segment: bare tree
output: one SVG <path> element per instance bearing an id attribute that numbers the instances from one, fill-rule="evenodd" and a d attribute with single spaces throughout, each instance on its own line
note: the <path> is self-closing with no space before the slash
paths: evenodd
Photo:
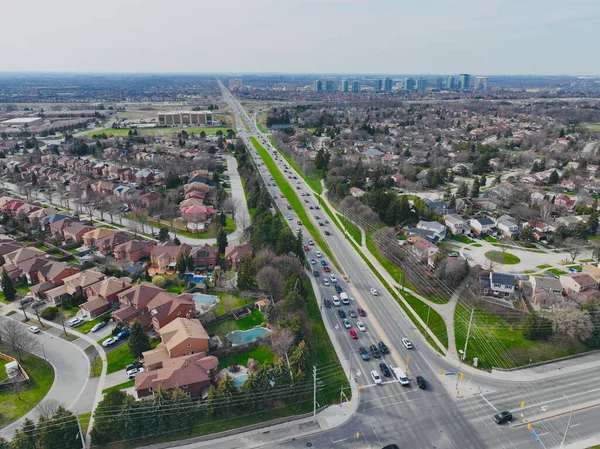
<path id="1" fill-rule="evenodd" d="M 271 266 L 266 266 L 259 270 L 256 276 L 258 286 L 261 290 L 269 293 L 274 301 L 276 302 L 282 299 L 284 283 L 281 273 L 275 268 Z"/>
<path id="2" fill-rule="evenodd" d="M 541 220 L 546 220 L 550 218 L 552 211 L 553 213 L 554 208 L 553 204 L 552 204 L 548 201 L 542 201 L 540 205 L 540 212 L 539 212 Z"/>
<path id="3" fill-rule="evenodd" d="M 584 341 L 590 338 L 594 330 L 594 326 L 589 312 L 578 309 L 572 309 L 568 310 L 563 310 L 554 314 L 554 319 L 552 325 L 554 333 L 568 335 L 577 339 Z"/>
<path id="4" fill-rule="evenodd" d="M 35 409 L 43 416 L 47 418 L 51 417 L 55 414 L 57 409 L 63 405 L 60 402 L 54 399 L 46 399 L 38 404 Z"/>
<path id="5" fill-rule="evenodd" d="M 18 356 L 19 360 L 22 360 L 24 354 L 32 351 L 38 344 L 36 340 L 22 323 L 10 319 L 3 322 L 0 326 L 0 332 L 2 335 L 2 340 L 7 343 Z"/>
<path id="6" fill-rule="evenodd" d="M 19 181 L 17 184 L 17 189 L 19 193 L 20 194 L 26 197 L 27 200 L 29 200 L 32 194 L 33 188 L 31 183 L 23 180 L 24 181 Z"/>
<path id="7" fill-rule="evenodd" d="M 295 338 L 292 332 L 287 328 L 281 328 L 272 338 L 271 344 L 273 351 L 277 357 L 285 358 L 289 369 L 291 363 L 289 362 L 288 353 L 294 343 Z"/>
<path id="8" fill-rule="evenodd" d="M 576 258 L 584 251 L 586 243 L 584 240 L 577 238 L 573 237 L 569 237 L 563 241 L 563 245 L 571 258 L 573 264 Z"/>
<path id="9" fill-rule="evenodd" d="M 21 394 L 23 392 L 27 389 L 28 383 L 24 379 L 20 373 L 14 378 L 12 382 L 8 384 L 9 390 L 13 395 L 16 395 L 19 400 L 22 401 Z"/>

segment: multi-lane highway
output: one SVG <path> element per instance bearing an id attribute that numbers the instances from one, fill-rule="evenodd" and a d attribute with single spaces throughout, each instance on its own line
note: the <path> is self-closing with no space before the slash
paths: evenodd
<path id="1" fill-rule="evenodd" d="M 310 269 L 319 272 L 319 298 L 331 300 L 336 293 L 332 281 L 328 287 L 322 282 L 331 274 L 324 271 L 317 251 L 325 253 L 315 245 L 309 245 L 305 224 L 298 224 L 298 218 L 281 193 L 248 137 L 253 136 L 267 149 L 283 175 L 294 188 L 314 225 L 318 228 L 344 271 L 340 274 L 328 263 L 340 286 L 352 298 L 349 305 L 323 307 L 324 319 L 333 331 L 342 350 L 339 356 L 348 361 L 351 380 L 362 385 L 360 406 L 351 420 L 338 428 L 307 438 L 301 438 L 278 447 L 305 447 L 308 442 L 314 447 L 377 447 L 396 442 L 400 447 L 423 448 L 496 448 L 559 447 L 570 418 L 572 423 L 564 443 L 580 440 L 597 432 L 593 418 L 600 414 L 597 408 L 584 409 L 570 417 L 570 412 L 553 417 L 553 412 L 564 412 L 565 408 L 600 399 L 600 388 L 595 388 L 600 372 L 593 369 L 581 370 L 575 379 L 570 375 L 546 378 L 533 382 L 515 382 L 468 373 L 460 382 L 462 393 L 456 394 L 454 378 L 447 375 L 456 371 L 456 364 L 442 357 L 430 347 L 345 238 L 336 226 L 325 223 L 326 215 L 318 206 L 314 193 L 275 150 L 229 91 L 221 84 L 223 94 L 236 116 L 238 136 L 243 138 L 277 206 L 293 230 L 301 227 L 308 248 L 307 257 L 317 262 Z M 412 378 L 410 387 L 403 387 L 393 377 L 385 378 L 382 386 L 375 385 L 370 375 L 371 370 L 379 371 L 381 361 L 391 366 L 403 366 Z M 519 417 L 521 401 L 525 401 L 524 416 L 546 418 L 532 423 L 532 429 L 518 425 L 518 418 L 511 425 L 497 426 L 491 416 L 498 411 L 509 409 Z M 360 319 L 366 327 L 365 332 L 359 331 L 355 318 L 348 317 L 352 329 L 357 331 L 358 339 L 353 339 L 338 312 L 343 309 L 347 315 L 363 307 L 368 316 Z M 364 361 L 358 351 L 361 346 L 366 348 L 382 340 L 392 349 L 390 354 Z M 418 389 L 413 379 L 418 375 L 424 376 L 429 386 L 426 390 Z M 414 349 L 407 349 L 401 341 L 406 337 L 414 343 Z M 252 132 L 246 133 L 242 120 L 248 123 Z M 378 290 L 378 297 L 371 293 L 372 287 Z M 349 438 L 357 432 L 360 438 Z"/>

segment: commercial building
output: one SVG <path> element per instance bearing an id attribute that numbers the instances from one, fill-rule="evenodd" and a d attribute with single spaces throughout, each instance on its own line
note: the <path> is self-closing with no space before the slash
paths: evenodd
<path id="1" fill-rule="evenodd" d="M 436 89 L 439 90 L 437 91 L 442 90 L 443 82 L 443 78 L 440 76 L 438 76 L 436 80 Z"/>
<path id="2" fill-rule="evenodd" d="M 314 90 L 317 92 L 321 92 L 323 89 L 323 85 L 321 80 L 315 80 L 314 83 Z"/>
<path id="3" fill-rule="evenodd" d="M 464 74 L 459 74 L 459 88 L 462 90 L 466 90 L 470 89 L 471 85 L 470 84 L 470 74 L 466 74 L 462 73 Z"/>
<path id="4" fill-rule="evenodd" d="M 334 87 L 334 81 L 332 80 L 327 80 L 325 83 L 325 91 L 328 92 L 334 92 L 335 88 Z"/>
<path id="5" fill-rule="evenodd" d="M 239 88 L 243 87 L 243 80 L 241 79 L 230 79 L 228 83 L 229 84 L 229 88 Z"/>
<path id="6" fill-rule="evenodd" d="M 418 92 L 424 92 L 426 89 L 427 85 L 427 81 L 426 79 L 421 77 L 417 81 L 416 87 Z"/>
<path id="7" fill-rule="evenodd" d="M 377 79 L 376 81 L 375 88 L 376 92 L 380 92 L 383 91 L 383 87 L 384 83 L 383 79 Z"/>
<path id="8" fill-rule="evenodd" d="M 158 126 L 180 126 L 201 125 L 212 126 L 213 122 L 213 115 L 211 111 L 173 111 L 175 112 L 162 113 L 158 114 Z"/>
<path id="9" fill-rule="evenodd" d="M 446 88 L 450 90 L 456 89 L 455 88 L 455 80 L 454 76 L 448 76 L 446 82 Z"/>
<path id="10" fill-rule="evenodd" d="M 348 92 L 349 90 L 349 84 L 348 80 L 345 79 L 341 81 L 341 91 L 344 92 Z"/>
<path id="11" fill-rule="evenodd" d="M 5 127 L 22 126 L 35 126 L 43 124 L 43 119 L 38 117 L 17 117 L 0 122 L 0 125 Z"/>
<path id="12" fill-rule="evenodd" d="M 356 80 L 352 82 L 352 92 L 360 92 L 361 90 L 361 85 L 360 81 Z"/>
<path id="13" fill-rule="evenodd" d="M 488 77 L 478 76 L 475 80 L 475 90 L 488 90 Z"/>
<path id="14" fill-rule="evenodd" d="M 390 92 L 392 91 L 393 83 L 392 79 L 386 77 L 384 80 L 384 89 L 386 92 Z"/>
<path id="15" fill-rule="evenodd" d="M 415 80 L 412 78 L 406 78 L 405 81 L 404 86 L 405 90 L 409 91 L 413 91 L 415 88 Z"/>

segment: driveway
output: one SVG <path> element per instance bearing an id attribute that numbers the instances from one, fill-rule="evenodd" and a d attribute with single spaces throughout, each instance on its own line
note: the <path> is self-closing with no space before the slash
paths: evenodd
<path id="1" fill-rule="evenodd" d="M 46 359 L 53 366 L 55 373 L 54 383 L 43 400 L 52 399 L 70 409 L 76 403 L 87 384 L 90 372 L 90 364 L 87 356 L 79 347 L 58 337 L 60 330 L 51 327 L 48 331 L 43 331 L 34 336 L 39 342 L 38 347 L 32 351 L 35 355 Z M 21 426 L 26 417 L 36 421 L 39 414 L 35 407 L 16 421 L 0 430 L 0 435 L 7 439 L 11 438 L 15 430 Z M 0 315 L 0 322 L 11 319 Z"/>

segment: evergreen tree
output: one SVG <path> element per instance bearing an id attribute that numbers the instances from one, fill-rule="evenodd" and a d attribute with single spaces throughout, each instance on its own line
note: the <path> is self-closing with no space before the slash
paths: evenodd
<path id="1" fill-rule="evenodd" d="M 186 257 L 186 267 L 188 272 L 193 272 L 195 268 L 195 264 L 194 259 L 191 255 Z"/>
<path id="2" fill-rule="evenodd" d="M 598 229 L 599 221 L 597 206 L 598 201 L 595 198 L 592 208 L 592 210 L 587 221 L 588 230 L 590 234 L 594 235 L 596 234 Z"/>
<path id="3" fill-rule="evenodd" d="M 217 235 L 217 245 L 219 249 L 219 253 L 224 254 L 228 244 L 227 236 L 223 227 L 220 227 L 220 228 Z"/>
<path id="4" fill-rule="evenodd" d="M 296 347 L 292 352 L 290 356 L 290 362 L 292 366 L 295 371 L 299 371 L 306 372 L 309 359 L 310 359 L 310 353 L 308 347 L 303 339 Z"/>
<path id="5" fill-rule="evenodd" d="M 303 234 L 301 229 L 299 229 L 295 239 L 294 252 L 301 261 L 304 262 L 306 255 L 304 251 L 303 244 L 304 246 L 303 238 Z"/>
<path id="6" fill-rule="evenodd" d="M 468 195 L 468 186 L 466 182 L 464 181 L 462 181 L 459 185 L 457 189 L 456 196 L 458 198 L 466 198 Z"/>
<path id="7" fill-rule="evenodd" d="M 220 215 L 219 214 L 220 224 L 222 228 L 226 227 L 227 223 L 226 216 L 222 211 Z"/>
<path id="8" fill-rule="evenodd" d="M 581 159 L 580 164 L 579 162 L 578 168 L 579 170 L 583 170 L 587 169 L 588 163 L 586 159 Z"/>
<path id="9" fill-rule="evenodd" d="M 214 415 L 215 411 L 215 404 L 217 400 L 217 396 L 215 386 L 211 385 L 205 402 L 205 406 L 204 410 L 206 415 L 210 417 Z"/>
<path id="10" fill-rule="evenodd" d="M 177 267 L 176 265 L 177 270 L 180 274 L 184 274 L 186 271 L 186 260 L 184 255 L 182 253 L 177 262 Z"/>
<path id="11" fill-rule="evenodd" d="M 256 280 L 256 271 L 251 259 L 247 257 L 242 260 L 238 273 L 237 288 L 241 291 L 255 291 L 257 287 Z"/>
<path id="12" fill-rule="evenodd" d="M 480 186 L 482 186 L 482 187 L 486 186 L 487 180 L 487 179 L 485 175 L 486 174 L 482 174 L 480 178 L 479 179 Z"/>
<path id="13" fill-rule="evenodd" d="M 45 449 L 77 449 L 81 448 L 81 441 L 79 435 L 76 433 L 78 429 L 77 418 L 71 411 L 67 410 L 60 405 L 50 419 L 41 415 L 38 422 L 39 437 L 39 446 Z"/>
<path id="14" fill-rule="evenodd" d="M 130 353 L 137 359 L 139 359 L 142 357 L 142 353 L 151 349 L 150 341 L 148 336 L 143 330 L 141 325 L 137 319 L 133 323 L 130 330 L 130 335 L 128 341 Z"/>
<path id="15" fill-rule="evenodd" d="M 471 187 L 470 196 L 472 198 L 476 198 L 479 196 L 480 192 L 479 178 L 475 178 Z"/>
<path id="16" fill-rule="evenodd" d="M 555 170 L 553 170 L 548 179 L 548 183 L 551 184 L 557 184 L 559 181 L 559 176 L 557 171 Z"/>
<path id="17" fill-rule="evenodd" d="M 12 281 L 8 275 L 7 271 L 4 271 L 2 277 L 1 281 L 2 291 L 4 295 L 6 300 L 11 301 L 15 300 L 16 294 L 16 290 L 14 286 Z"/>
<path id="18" fill-rule="evenodd" d="M 230 415 L 230 408 L 234 399 L 235 394 L 238 391 L 232 378 L 227 373 L 224 379 L 221 379 L 217 389 L 217 396 L 221 405 L 222 409 L 225 413 L 226 417 Z"/>
<path id="19" fill-rule="evenodd" d="M 35 424 L 30 418 L 26 418 L 23 423 L 20 429 L 15 430 L 10 445 L 11 449 L 38 449 L 38 435 Z"/>
<path id="20" fill-rule="evenodd" d="M 280 255 L 287 254 L 291 252 L 295 252 L 295 248 L 296 238 L 290 228 L 286 226 L 279 233 L 275 250 L 276 254 Z"/>
<path id="21" fill-rule="evenodd" d="M 163 243 L 169 240 L 169 232 L 167 228 L 163 226 L 161 226 L 159 230 L 158 236 L 158 240 L 162 243 Z"/>

